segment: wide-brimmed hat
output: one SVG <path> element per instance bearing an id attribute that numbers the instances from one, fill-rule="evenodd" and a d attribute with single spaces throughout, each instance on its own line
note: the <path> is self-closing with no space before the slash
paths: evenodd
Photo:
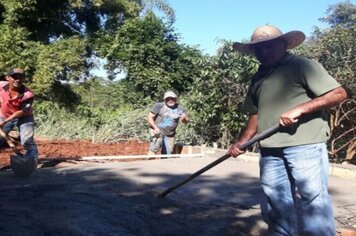
<path id="1" fill-rule="evenodd" d="M 278 39 L 283 39 L 287 44 L 287 49 L 291 49 L 296 47 L 300 45 L 304 41 L 306 36 L 303 32 L 299 31 L 291 31 L 287 33 L 283 34 L 277 27 L 270 25 L 266 25 L 258 27 L 254 32 L 253 32 L 249 42 L 247 43 L 243 43 L 237 42 L 233 43 L 233 49 L 242 53 L 247 54 L 254 54 L 253 50 L 252 45 L 267 41 Z"/>
<path id="2" fill-rule="evenodd" d="M 177 95 L 172 91 L 169 91 L 165 92 L 164 96 L 164 100 L 167 98 L 177 98 Z"/>

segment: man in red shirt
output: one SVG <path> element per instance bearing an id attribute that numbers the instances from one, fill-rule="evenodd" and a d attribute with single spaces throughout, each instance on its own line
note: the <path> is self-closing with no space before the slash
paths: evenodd
<path id="1" fill-rule="evenodd" d="M 19 68 L 14 68 L 7 73 L 6 77 L 6 81 L 0 81 L 0 102 L 1 106 L 0 111 L 0 128 L 7 134 L 16 126 L 19 128 L 21 143 L 26 151 L 25 157 L 31 157 L 37 159 L 38 157 L 38 151 L 37 146 L 34 140 L 34 122 L 32 104 L 34 97 L 34 93 L 23 84 L 25 77 L 25 73 L 23 69 Z M 0 137 L 0 145 L 4 143 L 4 139 Z"/>

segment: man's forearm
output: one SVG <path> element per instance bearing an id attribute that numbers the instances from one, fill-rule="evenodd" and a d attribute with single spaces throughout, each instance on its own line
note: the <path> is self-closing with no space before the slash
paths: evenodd
<path id="1" fill-rule="evenodd" d="M 17 118 L 23 117 L 22 116 L 26 113 L 21 110 L 19 111 L 17 111 L 10 116 L 5 119 L 4 118 L 4 123 L 8 122 Z"/>
<path id="2" fill-rule="evenodd" d="M 251 115 L 249 119 L 245 128 L 245 129 L 242 134 L 237 140 L 239 143 L 243 143 L 249 140 L 256 134 L 258 130 L 257 119 L 257 115 Z"/>
<path id="3" fill-rule="evenodd" d="M 307 102 L 302 104 L 297 107 L 301 112 L 302 114 L 311 113 L 324 109 L 330 108 L 337 105 L 341 102 L 347 98 L 347 94 L 345 90 L 341 87 L 339 87 L 321 96 L 315 98 L 310 101 Z"/>
<path id="4" fill-rule="evenodd" d="M 150 128 L 155 129 L 156 127 L 154 123 L 155 122 L 150 119 L 148 119 L 148 123 L 150 127 Z"/>
<path id="5" fill-rule="evenodd" d="M 151 128 L 155 130 L 156 128 L 157 130 L 157 127 L 154 120 L 154 115 L 153 117 L 152 113 L 150 113 L 147 118 L 147 121 L 150 127 Z"/>
<path id="6" fill-rule="evenodd" d="M 235 157 L 245 152 L 246 151 L 241 149 L 241 145 L 249 140 L 257 133 L 258 127 L 257 118 L 257 114 L 253 115 L 251 115 L 243 132 L 241 136 L 235 140 L 234 144 L 229 148 L 228 154 L 234 157 Z"/>

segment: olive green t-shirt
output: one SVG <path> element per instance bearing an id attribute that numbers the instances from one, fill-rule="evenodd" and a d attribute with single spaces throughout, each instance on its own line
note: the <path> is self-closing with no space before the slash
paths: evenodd
<path id="1" fill-rule="evenodd" d="M 244 111 L 249 114 L 257 114 L 258 120 L 258 131 L 261 132 L 279 122 L 280 115 L 289 110 L 316 97 L 324 94 L 340 86 L 340 84 L 332 77 L 328 73 L 318 62 L 288 53 L 277 66 L 270 68 L 264 68 L 260 66 L 259 70 L 253 78 L 244 104 Z M 329 136 L 329 129 L 325 110 L 301 116 L 297 124 L 290 127 L 283 127 L 279 132 L 268 138 L 260 142 L 261 147 L 283 147 L 323 142 L 327 140 Z"/>

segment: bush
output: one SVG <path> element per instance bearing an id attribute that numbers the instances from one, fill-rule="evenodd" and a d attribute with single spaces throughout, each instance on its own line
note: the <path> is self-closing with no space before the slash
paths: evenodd
<path id="1" fill-rule="evenodd" d="M 43 137 L 51 139 L 86 140 L 90 140 L 97 143 L 106 142 L 116 142 L 133 139 L 144 141 L 148 139 L 148 127 L 146 119 L 149 110 L 143 110 L 139 109 L 128 111 L 124 109 L 122 110 L 118 110 L 96 113 L 94 109 L 90 111 L 90 115 L 83 115 L 83 109 L 80 110 L 79 114 L 75 112 L 70 112 L 66 109 L 57 107 L 47 102 L 45 103 L 36 104 L 35 109 L 36 131 L 37 135 Z M 88 112 L 84 112 L 84 114 L 89 114 Z"/>

